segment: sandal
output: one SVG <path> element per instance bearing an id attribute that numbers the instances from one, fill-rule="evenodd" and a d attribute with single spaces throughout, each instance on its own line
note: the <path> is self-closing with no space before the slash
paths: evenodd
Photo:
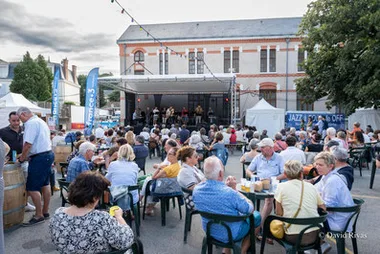
<path id="1" fill-rule="evenodd" d="M 274 245 L 273 239 L 269 238 L 266 238 L 266 243 L 270 245 Z M 261 235 L 257 235 L 256 238 L 260 243 L 262 240 L 262 236 Z"/>

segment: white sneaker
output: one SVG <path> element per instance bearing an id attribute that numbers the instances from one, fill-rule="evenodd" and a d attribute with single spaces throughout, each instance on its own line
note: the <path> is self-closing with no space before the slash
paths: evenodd
<path id="1" fill-rule="evenodd" d="M 31 212 L 36 210 L 35 206 L 34 206 L 27 202 L 27 204 L 25 206 L 25 212 Z"/>
<path id="2" fill-rule="evenodd" d="M 321 245 L 321 249 L 323 254 L 328 253 L 331 249 L 331 245 L 329 243 L 325 242 Z"/>

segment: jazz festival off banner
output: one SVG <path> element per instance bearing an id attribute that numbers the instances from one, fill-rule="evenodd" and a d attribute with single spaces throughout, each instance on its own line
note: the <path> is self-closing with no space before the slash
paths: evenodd
<path id="1" fill-rule="evenodd" d="M 59 122 L 59 82 L 60 70 L 58 67 L 55 72 L 54 77 L 52 93 L 52 116 L 54 120 L 55 127 L 57 127 Z"/>
<path id="2" fill-rule="evenodd" d="M 89 73 L 87 77 L 86 85 L 85 102 L 85 114 L 84 118 L 85 126 L 88 126 L 91 130 L 93 127 L 96 107 L 97 97 L 97 92 L 98 74 L 99 68 L 93 68 Z"/>

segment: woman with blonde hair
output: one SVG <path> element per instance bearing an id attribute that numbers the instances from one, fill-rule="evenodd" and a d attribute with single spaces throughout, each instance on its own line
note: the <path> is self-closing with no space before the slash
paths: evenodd
<path id="1" fill-rule="evenodd" d="M 301 162 L 294 160 L 288 160 L 284 166 L 284 173 L 289 181 L 283 183 L 279 183 L 274 196 L 276 201 L 276 215 L 291 218 L 302 218 L 319 217 L 318 208 L 326 210 L 324 203 L 314 186 L 310 183 L 303 181 L 303 168 Z M 286 231 L 284 236 L 286 240 L 292 243 L 296 243 L 299 233 L 307 226 L 303 225 L 294 225 L 289 226 Z M 318 235 L 318 228 L 307 230 L 305 234 L 303 235 L 301 245 L 307 245 L 313 243 Z"/>
<path id="2" fill-rule="evenodd" d="M 121 196 L 120 198 L 113 195 L 113 190 L 116 190 L 116 188 L 126 188 L 131 185 L 136 185 L 137 183 L 139 167 L 133 160 L 135 159 L 135 155 L 132 148 L 129 144 L 125 144 L 120 147 L 118 151 L 118 159 L 110 163 L 106 177 L 111 183 L 110 191 L 113 196 L 115 202 L 124 210 L 130 210 L 129 203 L 129 199 L 127 195 Z M 133 204 L 139 202 L 138 191 L 136 190 L 132 192 L 133 200 Z"/>
<path id="3" fill-rule="evenodd" d="M 135 136 L 133 132 L 132 131 L 128 131 L 125 135 L 125 137 L 127 141 L 130 146 L 133 146 L 135 141 Z"/>

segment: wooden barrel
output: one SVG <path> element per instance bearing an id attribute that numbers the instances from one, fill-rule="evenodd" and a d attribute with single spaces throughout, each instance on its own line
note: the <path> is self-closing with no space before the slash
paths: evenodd
<path id="1" fill-rule="evenodd" d="M 67 157 L 71 154 L 71 145 L 62 145 L 64 146 L 57 145 L 54 149 L 55 159 L 55 163 L 57 171 L 61 172 L 61 168 L 59 164 L 61 162 L 65 162 L 67 161 Z"/>
<path id="2" fill-rule="evenodd" d="M 22 168 L 17 166 L 14 164 L 5 164 L 3 173 L 4 183 L 4 196 L 3 217 L 4 229 L 7 229 L 13 226 L 23 223 L 24 217 L 24 209 L 26 202 L 27 195 L 26 195 L 24 174 Z"/>

